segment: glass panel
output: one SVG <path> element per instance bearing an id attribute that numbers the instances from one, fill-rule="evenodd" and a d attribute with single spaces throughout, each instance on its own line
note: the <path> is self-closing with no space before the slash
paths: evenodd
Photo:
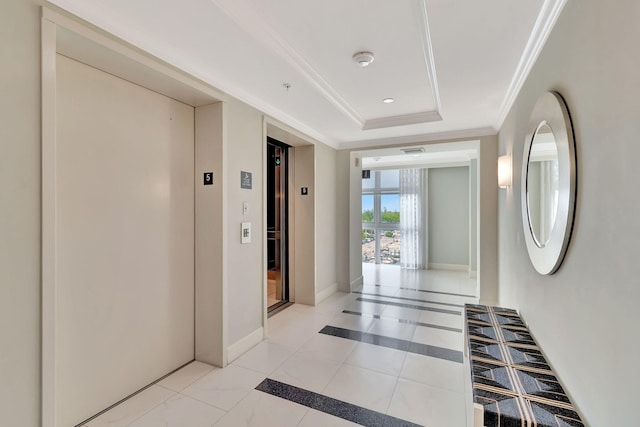
<path id="1" fill-rule="evenodd" d="M 384 194 L 380 196 L 381 203 L 380 222 L 383 223 L 400 223 L 399 193 L 394 194 Z"/>
<path id="2" fill-rule="evenodd" d="M 400 260 L 400 230 L 380 230 L 380 262 L 383 264 L 399 264 Z"/>
<path id="3" fill-rule="evenodd" d="M 390 188 L 395 189 L 399 188 L 399 170 L 384 170 L 379 172 L 380 174 L 380 188 Z"/>
<path id="4" fill-rule="evenodd" d="M 374 195 L 362 195 L 362 223 L 374 223 Z"/>
<path id="5" fill-rule="evenodd" d="M 375 187 L 375 176 L 376 172 L 374 171 L 370 171 L 370 178 L 364 179 L 363 177 L 362 182 L 362 189 L 365 190 L 373 190 Z"/>
<path id="6" fill-rule="evenodd" d="M 375 230 L 369 229 L 362 229 L 362 262 L 369 263 L 375 263 Z"/>
<path id="7" fill-rule="evenodd" d="M 553 130 L 544 120 L 539 126 L 533 138 L 531 145 L 527 170 L 527 204 L 531 229 L 536 245 L 542 248 L 549 242 L 557 214 L 559 172 L 558 167 L 558 151 Z"/>

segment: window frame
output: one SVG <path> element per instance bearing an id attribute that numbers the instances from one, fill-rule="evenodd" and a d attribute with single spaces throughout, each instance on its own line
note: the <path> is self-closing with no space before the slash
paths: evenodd
<path id="1" fill-rule="evenodd" d="M 374 207 L 374 222 L 361 222 L 361 229 L 373 230 L 375 235 L 375 264 L 381 264 L 380 247 L 380 240 L 382 232 L 400 230 L 400 223 L 389 223 L 381 221 L 381 195 L 400 195 L 399 180 L 398 181 L 398 187 L 381 187 L 381 170 L 372 170 L 370 179 L 374 179 L 374 184 L 372 188 L 365 188 L 362 185 L 361 197 L 367 195 L 373 195 Z M 399 169 L 391 169 L 397 171 L 399 176 Z"/>

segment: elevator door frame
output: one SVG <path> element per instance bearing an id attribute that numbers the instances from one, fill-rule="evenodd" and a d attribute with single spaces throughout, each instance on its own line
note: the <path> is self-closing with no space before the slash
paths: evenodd
<path id="1" fill-rule="evenodd" d="M 267 169 L 274 167 L 271 162 L 276 160 L 271 158 L 269 145 L 280 148 L 281 152 L 281 161 L 280 168 L 282 174 L 280 187 L 284 196 L 280 204 L 280 230 L 269 230 L 269 205 L 267 205 L 267 263 L 266 267 L 268 276 L 270 269 L 271 260 L 269 243 L 271 232 L 274 232 L 274 238 L 279 232 L 280 242 L 279 249 L 280 259 L 281 297 L 278 302 L 270 305 L 267 297 L 267 311 L 268 315 L 274 314 L 288 305 L 292 302 L 289 269 L 290 264 L 289 241 L 289 226 L 290 204 L 289 199 L 290 195 L 289 191 L 290 167 L 289 163 L 291 156 L 290 146 L 271 137 L 267 137 Z M 269 195 L 269 189 L 267 189 L 267 204 L 272 203 Z M 269 171 L 267 171 L 267 186 L 272 184 L 268 177 Z"/>

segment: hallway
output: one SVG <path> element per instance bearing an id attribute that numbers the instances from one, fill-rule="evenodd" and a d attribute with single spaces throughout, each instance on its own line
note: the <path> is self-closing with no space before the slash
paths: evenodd
<path id="1" fill-rule="evenodd" d="M 336 293 L 315 307 L 296 304 L 268 319 L 267 339 L 221 370 L 195 361 L 90 422 L 86 426 L 243 426 L 285 426 L 412 425 L 461 427 L 469 425 L 464 396 L 466 384 L 469 380 L 468 367 L 463 364 L 462 312 L 464 303 L 475 303 L 476 280 L 467 278 L 467 273 L 435 270 L 407 271 L 395 266 L 364 264 L 364 287 L 350 294 Z"/>

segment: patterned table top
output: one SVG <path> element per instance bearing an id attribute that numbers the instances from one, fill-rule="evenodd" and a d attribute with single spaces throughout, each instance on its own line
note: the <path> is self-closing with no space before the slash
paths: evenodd
<path id="1" fill-rule="evenodd" d="M 488 427 L 497 426 L 580 427 L 584 426 L 579 416 L 525 324 L 515 310 L 497 307 L 470 304 L 466 304 L 465 309 L 468 345 L 470 357 L 474 402 L 484 406 L 484 425 Z"/>

